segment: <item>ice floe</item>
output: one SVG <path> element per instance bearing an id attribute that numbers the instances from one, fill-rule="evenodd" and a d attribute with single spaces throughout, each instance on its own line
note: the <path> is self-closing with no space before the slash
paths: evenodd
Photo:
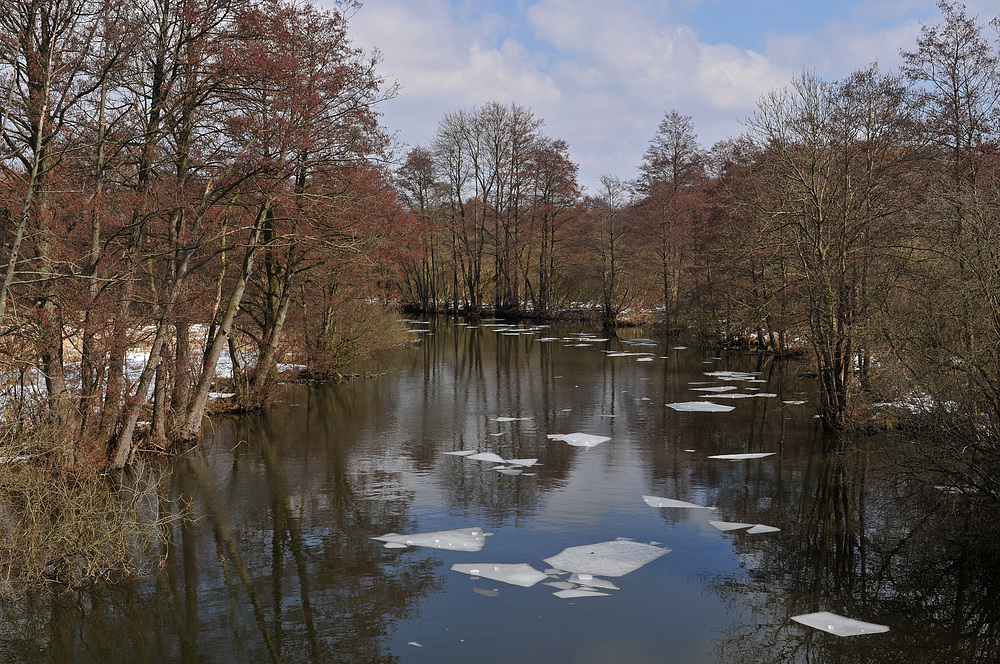
<path id="1" fill-rule="evenodd" d="M 485 578 L 523 587 L 530 587 L 549 577 L 545 574 L 535 569 L 526 563 L 512 564 L 486 563 L 473 563 L 469 564 L 457 563 L 452 565 L 451 570 L 472 576 Z"/>
<path id="2" fill-rule="evenodd" d="M 673 508 L 696 509 L 715 509 L 715 508 L 684 501 L 647 495 L 643 495 L 642 498 L 647 505 L 657 508 Z"/>
<path id="3" fill-rule="evenodd" d="M 580 588 L 581 589 L 570 589 L 558 591 L 552 594 L 562 599 L 572 599 L 589 597 L 610 596 L 610 594 L 602 592 Z"/>
<path id="4" fill-rule="evenodd" d="M 667 406 L 677 411 L 686 412 L 728 412 L 734 410 L 735 406 L 729 406 L 703 401 L 692 401 L 690 402 L 684 402 L 665 404 Z"/>
<path id="5" fill-rule="evenodd" d="M 411 546 L 417 546 L 440 549 L 476 552 L 482 550 L 485 544 L 486 533 L 479 527 L 466 528 L 410 534 L 409 535 L 393 533 L 371 538 L 371 539 L 384 542 L 386 548 L 403 548 Z"/>
<path id="6" fill-rule="evenodd" d="M 762 534 L 766 533 L 779 532 L 780 528 L 775 527 L 761 524 L 757 524 L 752 527 L 746 531 L 749 534 Z"/>
<path id="7" fill-rule="evenodd" d="M 505 464 L 506 462 L 502 457 L 494 453 L 488 452 L 481 452 L 466 457 L 470 460 L 490 462 L 500 464 Z"/>
<path id="8" fill-rule="evenodd" d="M 549 434 L 547 437 L 552 440 L 557 440 L 565 442 L 572 446 L 591 447 L 601 444 L 610 440 L 610 437 L 576 432 L 568 434 Z"/>
<path id="9" fill-rule="evenodd" d="M 827 612 L 819 612 L 795 616 L 791 619 L 804 625 L 841 637 L 854 636 L 866 634 L 884 633 L 889 631 L 889 626 L 864 622 Z"/>
<path id="10" fill-rule="evenodd" d="M 598 578 L 590 574 L 573 574 L 568 578 L 568 583 L 593 588 L 597 588 L 609 590 L 620 590 L 620 588 L 613 583 L 604 579 Z"/>
<path id="11" fill-rule="evenodd" d="M 751 528 L 755 524 L 747 523 L 716 521 L 709 521 L 708 523 L 714 527 L 724 532 L 726 532 L 734 530 L 747 529 Z"/>
<path id="12" fill-rule="evenodd" d="M 727 392 L 734 391 L 738 389 L 736 386 L 712 386 L 710 387 L 703 387 L 689 388 L 693 391 L 712 392 Z"/>
<path id="13" fill-rule="evenodd" d="M 748 453 L 730 454 L 712 455 L 708 456 L 709 459 L 726 460 L 748 460 L 765 458 L 777 454 L 772 452 L 770 453 Z"/>
<path id="14" fill-rule="evenodd" d="M 543 560 L 552 567 L 569 572 L 599 576 L 620 577 L 634 571 L 672 551 L 670 548 L 654 546 L 629 540 L 614 540 L 592 544 L 570 547 L 556 555 Z"/>
<path id="15" fill-rule="evenodd" d="M 704 372 L 704 375 L 710 376 L 722 380 L 761 382 L 767 382 L 759 379 L 759 373 L 732 371 L 721 371 Z"/>
<path id="16" fill-rule="evenodd" d="M 494 418 L 494 421 L 499 422 L 529 421 L 533 418 L 529 417 L 508 417 L 505 416 Z"/>

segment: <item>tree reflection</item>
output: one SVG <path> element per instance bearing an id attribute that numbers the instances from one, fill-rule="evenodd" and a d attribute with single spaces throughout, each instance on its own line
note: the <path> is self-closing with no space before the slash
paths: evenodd
<path id="1" fill-rule="evenodd" d="M 285 419 L 272 413 L 269 419 L 248 417 L 226 422 L 207 443 L 160 469 L 172 480 L 161 483 L 160 509 L 190 502 L 195 518 L 164 527 L 164 552 L 167 562 L 154 579 L 128 581 L 69 594 L 39 593 L 2 609 L 4 625 L 21 625 L 17 633 L 0 640 L 0 660 L 31 662 L 322 662 L 377 663 L 397 661 L 384 644 L 396 621 L 411 616 L 420 600 L 440 588 L 439 561 L 387 551 L 368 539 L 373 535 L 409 527 L 408 496 L 403 492 L 388 500 L 372 488 L 384 484 L 386 472 L 352 458 L 356 451 L 338 441 L 329 419 L 330 402 L 310 404 L 307 418 Z"/>
<path id="2" fill-rule="evenodd" d="M 719 662 L 952 662 L 997 661 L 1000 656 L 1000 584 L 997 580 L 997 548 L 986 550 L 961 534 L 972 526 L 961 511 L 941 501 L 932 509 L 917 490 L 886 473 L 887 454 L 849 442 L 814 459 L 801 473 L 794 473 L 794 487 L 788 499 L 797 506 L 797 516 L 774 536 L 734 535 L 734 546 L 744 560 L 741 572 L 708 579 L 708 586 L 726 601 L 737 620 L 715 647 Z M 890 626 L 888 634 L 841 638 L 799 626 L 791 616 L 823 610 Z"/>

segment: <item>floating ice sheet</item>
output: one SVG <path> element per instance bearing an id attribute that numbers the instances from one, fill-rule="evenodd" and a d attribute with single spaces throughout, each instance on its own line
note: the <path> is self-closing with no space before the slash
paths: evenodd
<path id="1" fill-rule="evenodd" d="M 537 464 L 538 460 L 537 458 L 530 458 L 528 459 L 510 459 L 505 462 L 508 466 L 529 467 L 533 466 Z"/>
<path id="2" fill-rule="evenodd" d="M 734 410 L 735 406 L 730 406 L 701 401 L 692 401 L 690 402 L 684 402 L 665 404 L 666 406 L 678 411 L 685 412 L 728 412 Z"/>
<path id="3" fill-rule="evenodd" d="M 402 548 L 410 546 L 419 546 L 432 548 L 475 552 L 482 550 L 485 544 L 485 532 L 479 527 L 456 529 L 404 535 L 393 533 L 371 538 L 385 543 L 386 548 Z"/>
<path id="4" fill-rule="evenodd" d="M 480 452 L 467 457 L 470 460 L 491 462 L 492 463 L 504 464 L 507 462 L 501 457 L 495 453 L 487 452 Z"/>
<path id="5" fill-rule="evenodd" d="M 786 400 L 781 403 L 783 403 L 789 405 L 802 405 L 806 403 L 808 403 L 804 400 Z"/>
<path id="6" fill-rule="evenodd" d="M 727 392 L 734 391 L 739 388 L 735 386 L 712 386 L 710 387 L 703 387 L 689 388 L 693 391 L 714 392 Z"/>
<path id="7" fill-rule="evenodd" d="M 659 547 L 628 540 L 614 540 L 593 544 L 566 548 L 557 555 L 544 559 L 546 563 L 555 568 L 579 574 L 586 574 L 602 576 L 617 577 L 625 575 L 672 551 L 670 548 Z"/>
<path id="8" fill-rule="evenodd" d="M 747 381 L 760 382 L 767 382 L 758 378 L 759 374 L 757 373 L 733 371 L 713 371 L 709 372 L 704 372 L 705 375 L 714 377 L 723 380 Z"/>
<path id="9" fill-rule="evenodd" d="M 748 460 L 765 458 L 777 454 L 775 453 L 741 453 L 739 454 L 732 454 L 712 455 L 707 458 L 722 460 Z"/>
<path id="10" fill-rule="evenodd" d="M 652 362 L 654 358 L 650 357 L 639 357 L 636 362 Z"/>
<path id="11" fill-rule="evenodd" d="M 562 599 L 570 599 L 590 597 L 610 596 L 610 594 L 594 590 L 580 589 L 568 589 L 555 592 L 553 595 Z"/>
<path id="12" fill-rule="evenodd" d="M 708 507 L 684 501 L 647 495 L 641 496 L 648 506 L 659 508 L 676 508 L 699 509 L 714 509 L 714 507 Z"/>
<path id="13" fill-rule="evenodd" d="M 755 524 L 734 522 L 714 521 L 707 522 L 714 527 L 724 532 L 748 528 L 750 528 Z"/>
<path id="14" fill-rule="evenodd" d="M 531 417 L 511 417 L 501 416 L 503 417 L 498 417 L 494 419 L 494 421 L 501 422 L 526 421 L 531 420 Z"/>
<path id="15" fill-rule="evenodd" d="M 827 612 L 819 612 L 791 617 L 793 621 L 841 637 L 888 632 L 889 626 L 864 622 Z"/>
<path id="16" fill-rule="evenodd" d="M 620 588 L 613 583 L 604 579 L 597 578 L 590 574 L 572 574 L 568 580 L 569 583 L 592 588 L 597 588 L 611 590 L 620 590 Z"/>
<path id="17" fill-rule="evenodd" d="M 568 434 L 549 434 L 547 437 L 552 440 L 559 440 L 574 446 L 591 447 L 601 444 L 610 440 L 610 437 L 589 434 L 577 432 Z"/>
<path id="18" fill-rule="evenodd" d="M 462 564 L 457 562 L 450 567 L 454 571 L 523 587 L 530 587 L 541 581 L 549 577 L 525 563 L 515 564 L 481 563 Z"/>
<path id="19" fill-rule="evenodd" d="M 775 527 L 761 524 L 756 524 L 747 531 L 748 534 L 762 534 L 766 533 L 779 532 L 780 528 Z"/>

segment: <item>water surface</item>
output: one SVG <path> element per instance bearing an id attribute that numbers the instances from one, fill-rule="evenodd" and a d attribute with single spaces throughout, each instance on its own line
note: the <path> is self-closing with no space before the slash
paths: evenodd
<path id="1" fill-rule="evenodd" d="M 42 594 L 3 608 L 2 656 L 6 661 L 133 662 L 810 662 L 987 661 L 996 652 L 994 575 L 928 528 L 918 500 L 898 485 L 886 482 L 869 453 L 831 452 L 814 416 L 815 384 L 794 374 L 798 366 L 749 355 L 625 342 L 641 333 L 630 329 L 614 339 L 574 326 L 514 330 L 442 320 L 413 325 L 416 345 L 379 358 L 368 377 L 337 386 L 290 386 L 268 415 L 216 419 L 202 447 L 163 465 L 147 464 L 139 477 L 151 477 L 163 511 L 175 500 L 190 503 L 195 520 L 169 526 L 165 567 L 153 577 L 71 594 Z M 619 538 L 669 547 L 674 551 L 613 582 L 621 588 L 604 597 L 561 600 L 542 582 L 527 589 L 451 571 L 454 563 L 526 563 L 545 571 L 544 559 L 570 547 Z M 370 537 L 477 526 L 493 534 L 479 553 L 417 548 L 387 549 Z M 825 610 L 889 626 L 890 633 L 842 639 L 798 625 L 791 616 Z M 446 452 L 467 449 L 494 452 L 505 458 L 539 458 L 539 464 L 514 477 Z M 714 511 L 652 508 L 641 499 L 644 493 L 716 507 Z M 730 413 L 677 412 L 664 404 L 697 400 L 735 406 Z M 574 432 L 606 436 L 611 440 L 588 450 L 546 437 Z M 710 519 L 780 527 L 776 533 L 720 532 Z M 739 393 L 768 395 L 729 400 L 695 388 L 734 385 Z M 764 459 L 724 462 L 709 455 L 773 451 Z M 754 380 L 724 380 L 717 371 L 749 372 Z"/>

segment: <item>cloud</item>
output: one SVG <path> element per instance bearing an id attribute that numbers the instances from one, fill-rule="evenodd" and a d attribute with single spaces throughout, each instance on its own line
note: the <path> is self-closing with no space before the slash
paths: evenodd
<path id="1" fill-rule="evenodd" d="M 692 117 L 704 146 L 741 132 L 740 120 L 751 115 L 758 99 L 773 88 L 781 88 L 805 68 L 829 79 L 841 78 L 875 60 L 884 68 L 897 65 L 899 48 L 913 48 L 921 23 L 934 24 L 941 19 L 934 0 L 887 0 L 879 3 L 857 2 L 826 12 L 811 25 L 808 6 L 796 13 L 796 27 L 762 36 L 781 16 L 768 16 L 768 3 L 749 13 L 741 5 L 740 24 L 725 31 L 709 30 L 727 20 L 726 6 L 739 0 L 618 0 L 535 0 L 479 2 L 468 0 L 379 0 L 365 5 L 351 20 L 351 34 L 365 48 L 377 47 L 385 54 L 381 72 L 402 85 L 399 98 L 384 105 L 384 122 L 409 144 L 428 144 L 444 113 L 494 100 L 522 104 L 546 121 L 545 133 L 568 141 L 572 157 L 581 165 L 581 182 L 593 188 L 602 172 L 632 178 L 663 114 L 673 108 Z M 702 37 L 696 20 L 709 21 L 704 28 L 733 42 L 746 35 L 759 51 L 731 43 L 710 43 Z M 989 22 L 989 0 L 972 0 L 968 13 Z"/>

